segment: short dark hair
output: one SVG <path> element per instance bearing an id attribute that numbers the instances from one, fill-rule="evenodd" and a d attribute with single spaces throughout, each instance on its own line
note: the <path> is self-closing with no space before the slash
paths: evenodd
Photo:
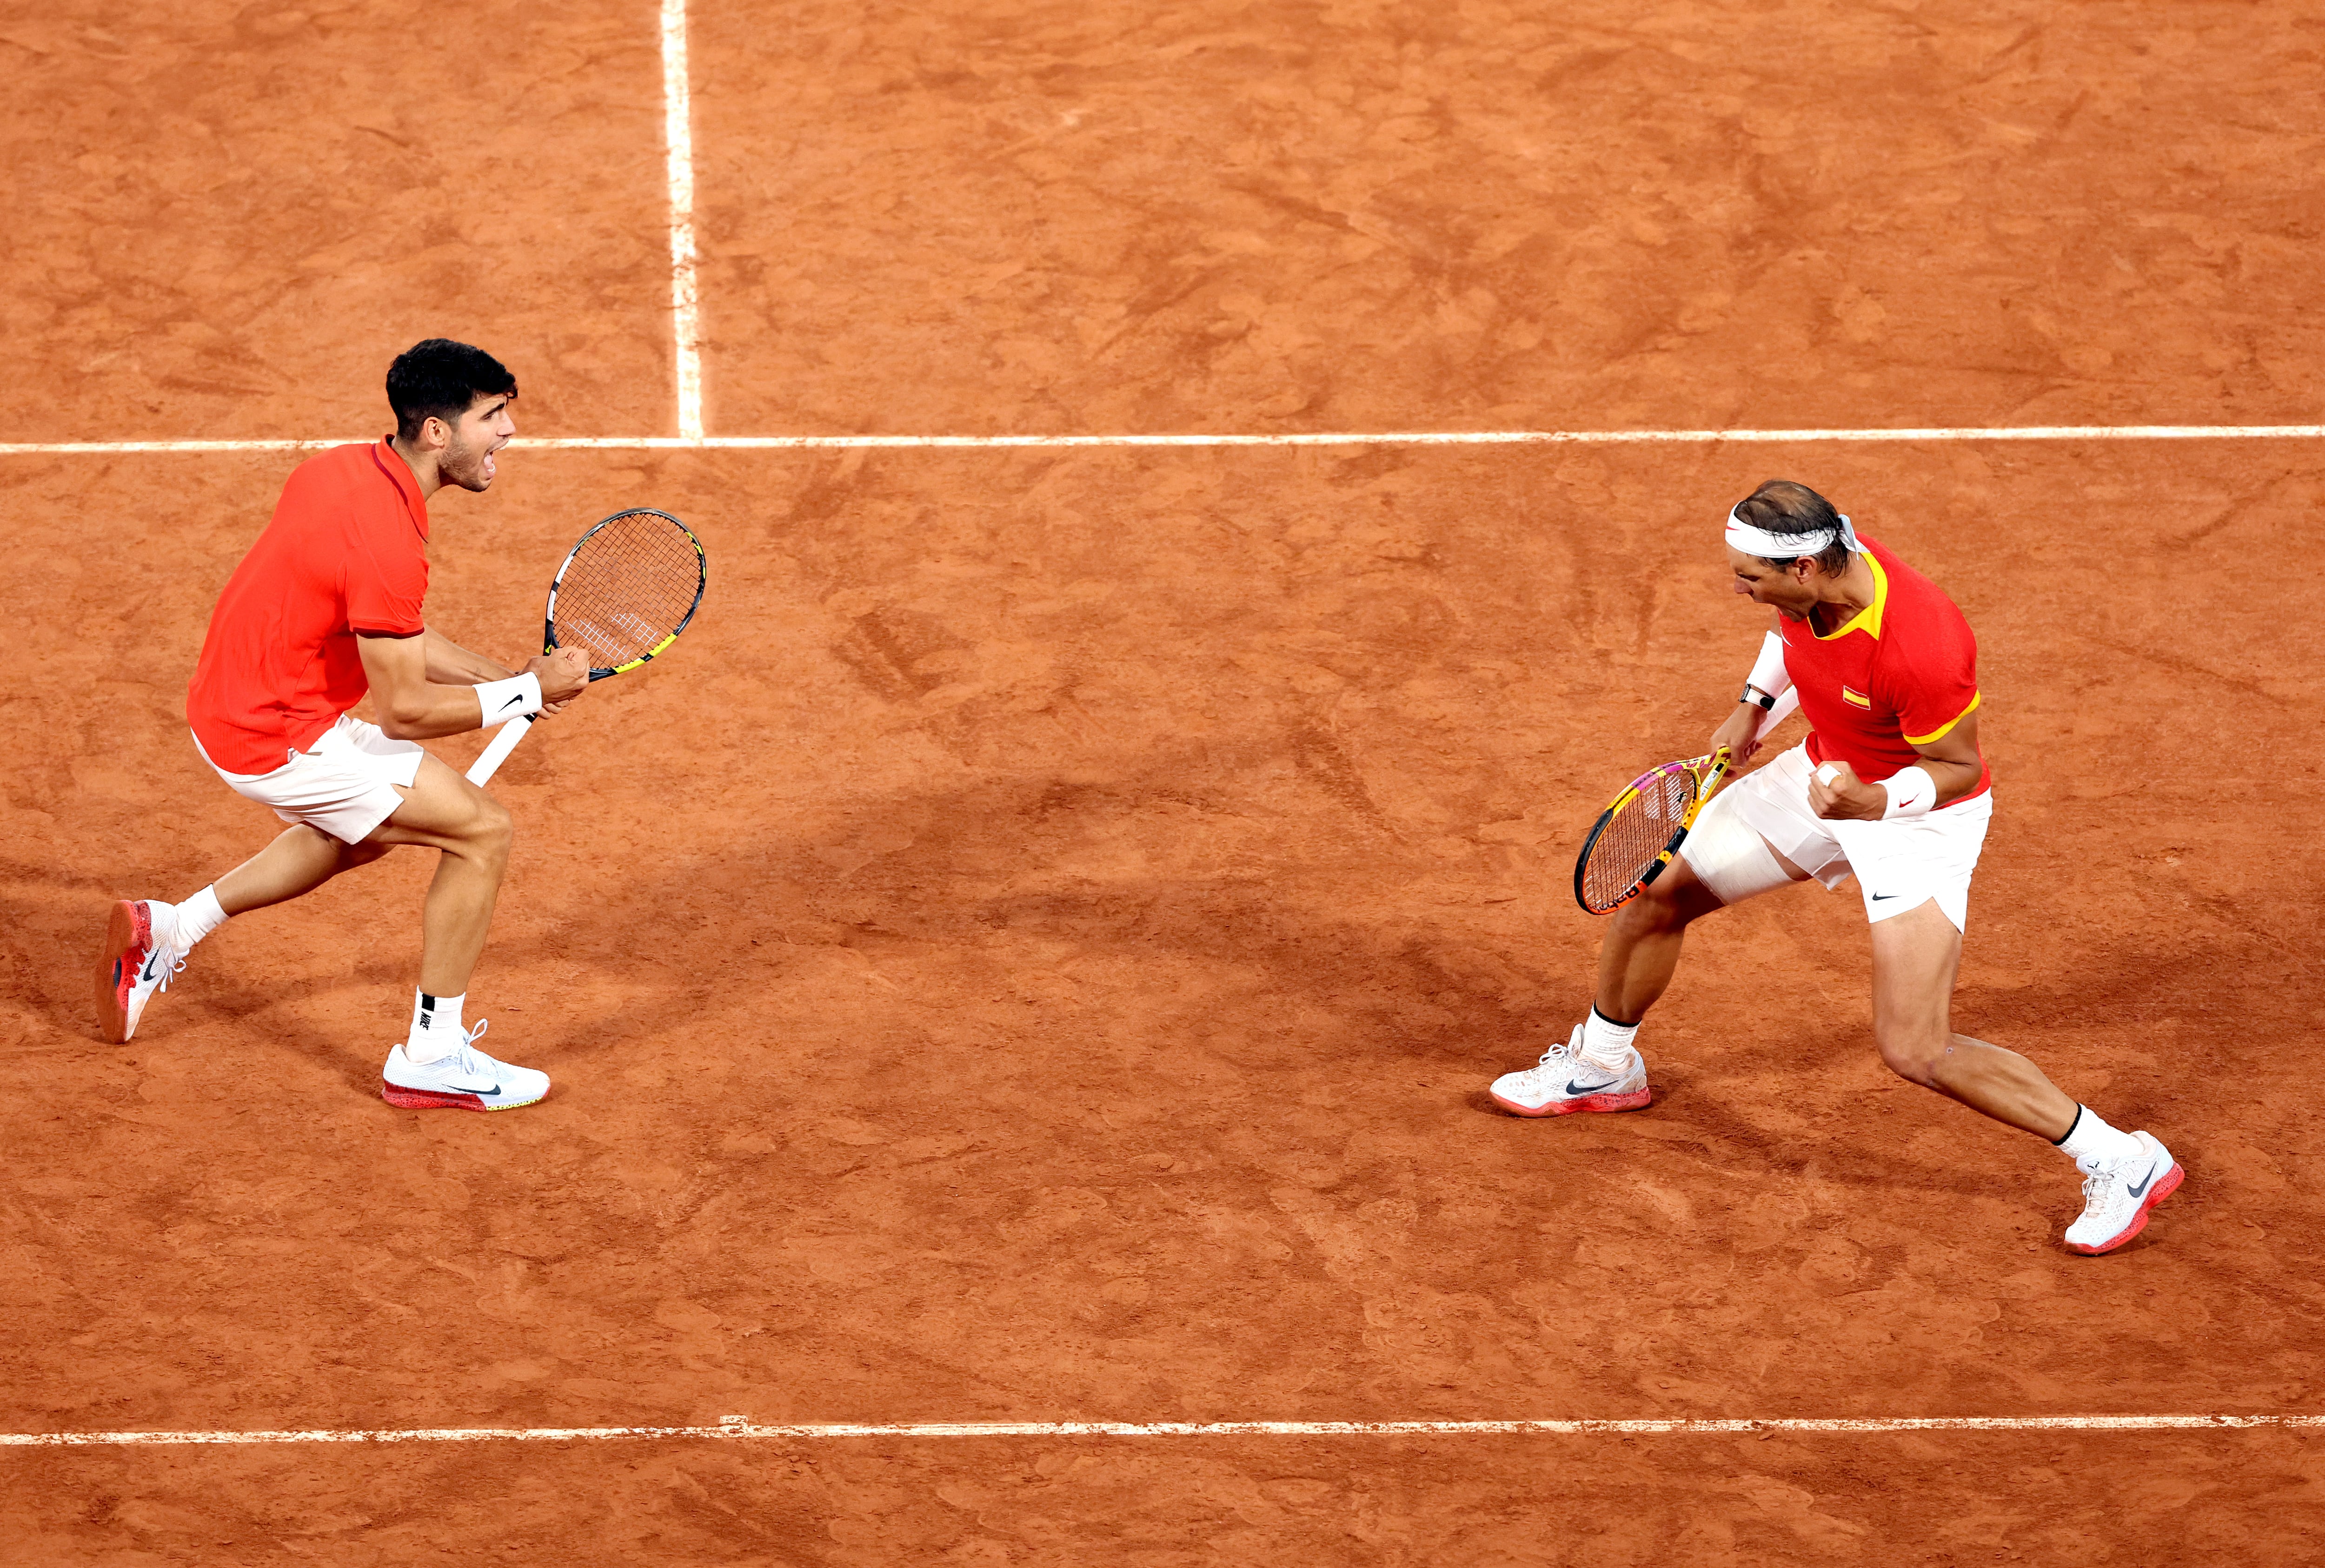
<path id="1" fill-rule="evenodd" d="M 480 397 L 517 395 L 517 384 L 512 374 L 490 354 L 471 346 L 445 338 L 423 340 L 398 355 L 386 372 L 386 394 L 396 418 L 398 436 L 406 440 L 416 439 L 425 420 L 432 417 L 454 422 Z"/>
<path id="2" fill-rule="evenodd" d="M 1734 508 L 1736 517 L 1746 524 L 1774 535 L 1806 535 L 1840 532 L 1840 515 L 1831 503 L 1808 486 L 1789 481 L 1771 479 Z M 1848 570 L 1850 549 L 1839 537 L 1811 557 L 1827 575 L 1838 576 Z M 1782 567 L 1800 556 L 1779 558 L 1760 558 Z"/>

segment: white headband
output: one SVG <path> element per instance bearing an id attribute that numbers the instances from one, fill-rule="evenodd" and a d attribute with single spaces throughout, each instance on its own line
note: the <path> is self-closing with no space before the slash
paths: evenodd
<path id="1" fill-rule="evenodd" d="M 1770 560 L 1783 560 L 1819 554 L 1838 540 L 1854 554 L 1861 549 L 1849 517 L 1839 513 L 1839 530 L 1793 535 L 1774 534 L 1744 522 L 1731 511 L 1726 521 L 1726 543 L 1745 553 Z"/>

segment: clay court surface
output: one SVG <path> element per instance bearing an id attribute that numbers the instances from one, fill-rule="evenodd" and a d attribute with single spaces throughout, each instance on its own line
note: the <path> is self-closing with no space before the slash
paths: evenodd
<path id="1" fill-rule="evenodd" d="M 183 897 L 273 831 L 194 754 L 181 702 L 210 605 L 298 453 L 0 456 L 10 545 L 0 864 L 0 1430 L 14 1434 L 856 1423 L 2317 1414 L 2325 1388 L 2320 1197 L 2316 604 L 2325 464 L 2313 439 L 787 451 L 512 449 L 489 495 L 438 497 L 431 624 L 508 660 L 527 652 L 549 569 L 583 524 L 629 503 L 686 517 L 712 558 L 704 613 L 663 662 L 600 687 L 522 747 L 496 782 L 521 836 L 469 1011 L 557 1091 L 513 1117 L 396 1112 L 375 1092 L 417 965 L 421 851 L 224 928 L 122 1048 L 97 1042 L 85 976 L 111 898 Z M 763 5 L 695 0 L 690 25 L 704 425 L 716 437 L 2295 423 L 2318 417 L 2325 321 L 2315 302 L 2318 23 L 2296 5 L 1773 7 Z M 0 1450 L 0 1563 L 2300 1563 L 2325 1554 L 2325 1433 L 2250 1431 L 789 1439 Z M 650 4 L 299 10 L 261 3 L 24 12 L 0 23 L 14 213 L 0 442 L 367 438 L 387 424 L 377 381 L 395 350 L 438 333 L 486 345 L 516 371 L 526 436 L 675 435 L 660 20 Z M 1956 1024 L 2027 1053 L 2115 1121 L 2166 1137 L 2190 1178 L 2139 1242 L 2098 1260 L 2061 1249 L 2078 1181 L 2057 1154 L 1887 1075 L 1870 1047 L 1862 906 L 1806 887 L 1718 917 L 1643 1036 L 1659 1099 L 1643 1114 L 1521 1121 L 1484 1095 L 1581 1016 L 1599 931 L 1566 889 L 1579 835 L 1623 777 L 1696 748 L 1730 704 L 1763 621 L 1728 595 L 1713 527 L 1732 500 L 1771 475 L 1811 482 L 1956 595 L 1978 630 L 1998 809 L 1975 893 Z"/>

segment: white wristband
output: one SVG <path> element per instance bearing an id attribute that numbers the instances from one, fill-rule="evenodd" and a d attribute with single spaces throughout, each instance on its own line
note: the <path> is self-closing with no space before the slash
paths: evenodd
<path id="1" fill-rule="evenodd" d="M 1763 645 L 1746 682 L 1773 700 L 1782 696 L 1792 684 L 1785 667 L 1783 641 L 1774 631 L 1769 631 L 1765 636 Z"/>
<path id="2" fill-rule="evenodd" d="M 1908 766 L 1885 782 L 1889 799 L 1883 815 L 1883 820 L 1926 815 L 1934 805 L 1937 792 L 1936 780 L 1927 770 L 1916 766 Z"/>
<path id="3" fill-rule="evenodd" d="M 480 702 L 481 726 L 490 727 L 517 717 L 533 715 L 542 711 L 544 702 L 538 675 L 529 671 L 505 679 L 478 683 L 475 687 Z"/>

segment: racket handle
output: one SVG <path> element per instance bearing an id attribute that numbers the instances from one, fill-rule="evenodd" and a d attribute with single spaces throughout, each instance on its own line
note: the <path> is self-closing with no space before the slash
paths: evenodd
<path id="1" fill-rule="evenodd" d="M 483 786 L 489 780 L 534 723 L 531 716 L 520 716 L 505 723 L 468 771 L 465 777 L 473 784 Z"/>

